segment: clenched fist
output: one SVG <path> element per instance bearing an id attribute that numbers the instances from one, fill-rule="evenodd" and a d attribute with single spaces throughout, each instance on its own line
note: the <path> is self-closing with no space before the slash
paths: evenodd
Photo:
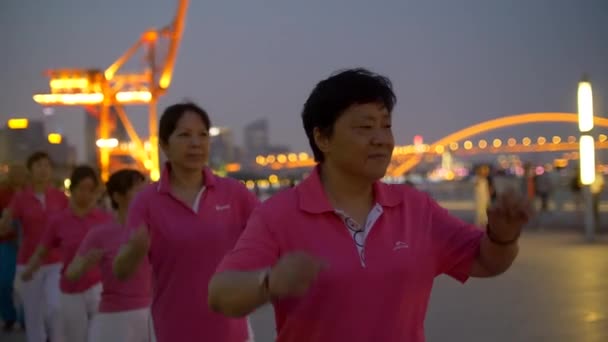
<path id="1" fill-rule="evenodd" d="M 281 298 L 291 296 L 301 296 L 306 293 L 316 279 L 320 271 L 326 267 L 326 263 L 314 256 L 301 252 L 296 252 L 284 255 L 272 269 L 269 275 L 268 283 L 269 292 L 272 298 Z"/>

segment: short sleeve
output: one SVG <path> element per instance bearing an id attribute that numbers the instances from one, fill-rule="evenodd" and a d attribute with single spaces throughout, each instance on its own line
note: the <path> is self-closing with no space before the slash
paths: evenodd
<path id="1" fill-rule="evenodd" d="M 59 218 L 53 218 L 48 221 L 41 240 L 40 241 L 40 245 L 48 249 L 54 248 L 58 247 L 59 243 L 58 229 L 59 225 Z"/>
<path id="2" fill-rule="evenodd" d="M 11 201 L 15 196 L 8 190 L 0 187 L 0 211 L 2 211 L 7 208 L 9 207 Z"/>
<path id="3" fill-rule="evenodd" d="M 100 249 L 103 247 L 101 229 L 97 228 L 92 228 L 87 234 L 81 243 L 78 250 L 77 255 L 81 256 L 85 256 L 89 252 L 94 249 Z"/>
<path id="4" fill-rule="evenodd" d="M 10 202 L 8 206 L 8 208 L 10 211 L 12 218 L 13 219 L 18 220 L 22 220 L 23 216 L 22 205 L 21 206 L 22 200 L 21 201 L 22 196 L 18 195 L 15 195 Z"/>
<path id="5" fill-rule="evenodd" d="M 466 223 L 452 215 L 444 208 L 442 208 L 439 204 L 429 197 L 430 219 L 430 225 L 433 249 L 435 257 L 436 274 L 446 274 L 463 283 L 468 279 L 474 262 L 479 254 L 481 240 L 484 233 L 480 229 L 473 225 Z"/>
<path id="6" fill-rule="evenodd" d="M 250 191 L 243 185 L 239 184 L 240 191 L 242 194 L 243 203 L 242 204 L 242 214 L 246 222 L 254 210 L 260 203 L 259 199 Z"/>
<path id="7" fill-rule="evenodd" d="M 1 205 L 3 206 L 0 211 L 0 215 L 3 215 L 5 210 L 9 210 L 11 214 L 12 222 L 12 227 L 15 228 L 17 227 L 13 224 L 21 218 L 21 207 L 17 201 L 18 195 L 14 195 L 10 199 L 8 194 L 1 193 L 3 202 Z M 0 242 L 14 240 L 18 235 L 17 231 L 16 229 L 11 232 L 7 234 L 0 238 Z"/>
<path id="8" fill-rule="evenodd" d="M 252 214 L 243 233 L 238 240 L 233 250 L 227 254 L 219 265 L 216 272 L 218 273 L 226 271 L 250 271 L 272 266 L 277 262 L 280 250 L 276 236 L 271 230 L 264 220 L 262 211 L 258 207 Z"/>
<path id="9" fill-rule="evenodd" d="M 60 191 L 59 190 L 60 196 L 60 198 L 63 205 L 63 208 L 67 208 L 69 205 L 69 199 L 66 194 Z"/>

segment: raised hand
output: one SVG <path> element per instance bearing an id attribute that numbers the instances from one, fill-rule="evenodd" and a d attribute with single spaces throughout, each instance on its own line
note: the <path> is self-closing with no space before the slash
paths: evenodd
<path id="1" fill-rule="evenodd" d="M 103 250 L 99 249 L 93 249 L 89 251 L 85 257 L 85 261 L 87 265 L 93 265 L 100 261 L 104 254 Z"/>
<path id="2" fill-rule="evenodd" d="M 26 268 L 21 274 L 20 277 L 23 282 L 27 282 L 31 281 L 35 272 L 31 269 L 30 268 Z"/>
<path id="3" fill-rule="evenodd" d="M 144 224 L 137 229 L 131 237 L 128 243 L 131 249 L 136 255 L 141 256 L 147 254 L 150 247 L 150 238 L 147 227 Z"/>
<path id="4" fill-rule="evenodd" d="M 327 266 L 322 260 L 308 254 L 301 252 L 295 252 L 283 256 L 273 268 L 270 273 L 269 280 L 269 291 L 272 298 L 280 298 L 290 296 L 300 296 L 305 294 L 316 279 L 319 272 Z"/>
<path id="5" fill-rule="evenodd" d="M 517 194 L 514 190 L 510 190 L 500 195 L 496 203 L 487 211 L 488 219 L 488 228 L 491 234 L 493 240 L 505 242 L 516 240 L 519 236 L 523 227 L 529 220 L 532 214 L 531 206 L 528 200 L 522 195 Z"/>

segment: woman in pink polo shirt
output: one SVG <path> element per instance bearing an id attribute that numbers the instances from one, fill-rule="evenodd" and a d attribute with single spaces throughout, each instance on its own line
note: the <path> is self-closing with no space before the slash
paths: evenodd
<path id="1" fill-rule="evenodd" d="M 22 280 L 26 282 L 30 281 L 39 268 L 42 262 L 50 250 L 54 248 L 59 248 L 63 264 L 60 281 L 60 315 L 65 342 L 81 342 L 87 340 L 90 319 L 97 310 L 101 292 L 100 273 L 98 268 L 91 269 L 87 274 L 77 281 L 72 281 L 66 278 L 65 273 L 66 268 L 74 257 L 81 242 L 92 227 L 107 222 L 112 219 L 110 214 L 94 207 L 99 193 L 99 181 L 96 173 L 90 166 L 78 166 L 72 171 L 70 190 L 71 194 L 70 206 L 49 219 L 45 232 L 35 252 L 30 259 L 27 266 L 21 275 Z"/>
<path id="2" fill-rule="evenodd" d="M 121 280 L 133 273 L 143 258 L 147 256 L 152 266 L 153 298 L 151 309 L 156 338 L 160 342 L 189 341 L 243 342 L 251 338 L 246 319 L 230 319 L 210 311 L 207 304 L 207 286 L 210 278 L 221 259 L 234 245 L 244 228 L 250 213 L 259 200 L 238 181 L 214 175 L 206 165 L 209 153 L 209 137 L 210 121 L 206 112 L 195 104 L 183 103 L 167 107 L 160 120 L 159 129 L 160 145 L 168 160 L 159 181 L 148 186 L 137 195 L 128 211 L 128 227 L 140 227 L 116 258 L 114 272 Z"/>
<path id="3" fill-rule="evenodd" d="M 335 74 L 318 84 L 304 105 L 302 116 L 304 127 L 318 165 L 306 179 L 296 187 L 282 192 L 262 204 L 252 215 L 234 250 L 226 256 L 210 283 L 210 304 L 213 309 L 229 316 L 240 317 L 269 301 L 273 302 L 279 341 L 301 342 L 366 341 L 424 341 L 424 319 L 434 278 L 440 274 L 447 274 L 463 282 L 470 276 L 487 277 L 502 273 L 511 265 L 518 251 L 517 238 L 527 218 L 526 206 L 512 195 L 505 196 L 489 213 L 490 222 L 486 232 L 453 217 L 428 196 L 406 185 L 390 185 L 379 182 L 388 168 L 394 145 L 390 118 L 396 99 L 389 79 L 362 69 L 352 69 Z"/>
<path id="4" fill-rule="evenodd" d="M 112 272 L 114 259 L 121 245 L 128 240 L 128 232 L 125 226 L 128 208 L 132 198 L 145 184 L 145 176 L 136 170 L 123 169 L 112 174 L 106 184 L 106 191 L 111 201 L 112 208 L 116 210 L 116 220 L 91 229 L 81 244 L 77 254 L 66 271 L 67 278 L 76 281 L 99 263 L 101 271 L 103 290 L 99 307 L 99 313 L 95 315 L 90 329 L 89 342 L 149 342 L 151 330 L 149 326 L 149 305 L 151 300 L 150 265 L 145 261 L 128 281 L 119 281 Z"/>
<path id="5" fill-rule="evenodd" d="M 23 272 L 29 259 L 33 254 L 42 237 L 49 217 L 64 210 L 68 205 L 68 198 L 63 192 L 52 186 L 52 163 L 47 153 L 43 152 L 36 152 L 27 158 L 27 168 L 30 173 L 31 185 L 25 187 L 23 191 L 15 194 L 8 208 L 4 211 L 0 224 L 0 236 L 4 233 L 10 234 L 13 229 L 11 223 L 14 219 L 20 222 L 23 234 L 17 260 L 17 274 Z M 40 261 L 41 267 L 34 277 L 27 283 L 17 282 L 16 291 L 22 299 L 26 329 L 26 337 L 28 342 L 62 342 L 61 322 L 58 318 L 59 306 L 59 298 L 60 258 L 57 249 L 51 249 Z"/>

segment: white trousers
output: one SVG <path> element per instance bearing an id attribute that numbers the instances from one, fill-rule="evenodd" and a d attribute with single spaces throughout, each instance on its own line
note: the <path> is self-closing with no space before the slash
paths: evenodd
<path id="1" fill-rule="evenodd" d="M 65 342 L 85 342 L 88 340 L 90 323 L 96 313 L 97 313 L 102 289 L 102 285 L 98 284 L 81 293 L 71 294 L 61 293 L 60 297 L 61 311 L 61 320 L 65 338 Z"/>
<path id="2" fill-rule="evenodd" d="M 59 284 L 61 265 L 59 264 L 42 265 L 29 282 L 24 282 L 19 279 L 26 266 L 24 265 L 18 265 L 14 288 L 22 302 L 24 311 L 24 319 L 26 326 L 26 338 L 27 342 L 45 342 L 48 340 L 51 342 L 63 342 L 63 336 L 61 327 L 59 297 L 60 293 Z"/>
<path id="3" fill-rule="evenodd" d="M 89 342 L 151 342 L 150 312 L 148 308 L 134 310 L 108 313 L 100 313 L 96 314 L 91 325 L 89 337 Z"/>
<path id="4" fill-rule="evenodd" d="M 251 320 L 248 316 L 247 320 L 248 330 L 249 337 L 247 341 L 245 342 L 255 342 L 254 333 L 253 328 L 251 322 Z"/>

